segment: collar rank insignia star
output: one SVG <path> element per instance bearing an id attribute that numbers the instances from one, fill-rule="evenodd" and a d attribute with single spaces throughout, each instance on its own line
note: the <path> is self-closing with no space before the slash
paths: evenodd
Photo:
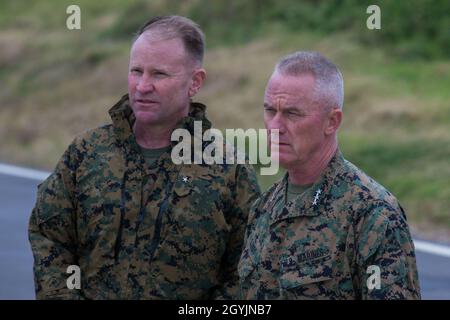
<path id="1" fill-rule="evenodd" d="M 189 177 L 185 176 L 183 176 L 182 180 L 185 184 L 186 183 L 189 181 Z"/>
<path id="2" fill-rule="evenodd" d="M 319 200 L 319 196 L 321 193 L 321 189 L 317 189 L 317 190 L 314 197 L 312 204 L 312 205 L 316 206 L 314 205 L 317 205 L 317 201 Z"/>

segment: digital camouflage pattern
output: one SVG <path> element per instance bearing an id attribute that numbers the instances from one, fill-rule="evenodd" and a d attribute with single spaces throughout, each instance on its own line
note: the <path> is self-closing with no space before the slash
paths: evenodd
<path id="1" fill-rule="evenodd" d="M 344 159 L 338 150 L 320 179 L 302 195 L 286 204 L 286 188 L 288 175 L 275 184 L 256 201 L 251 210 L 244 248 L 238 267 L 241 283 L 241 297 L 247 299 L 420 299 L 420 291 L 416 266 L 414 247 L 408 227 L 404 211 L 392 194 L 352 164 Z M 372 273 L 367 270 L 370 265 L 378 266 L 380 270 L 380 289 L 373 288 Z M 367 285 L 367 281 L 370 276 L 371 289 Z"/>
<path id="2" fill-rule="evenodd" d="M 155 166 L 148 167 L 132 132 L 134 117 L 126 94 L 110 111 L 113 123 L 87 132 L 73 141 L 49 178 L 39 185 L 37 200 L 30 219 L 29 236 L 35 261 L 34 268 L 37 298 L 80 299 L 175 299 L 236 298 L 238 293 L 237 265 L 241 253 L 249 208 L 259 194 L 255 173 L 250 165 L 174 165 L 169 152 L 162 155 Z M 201 120 L 205 129 L 212 126 L 205 116 L 205 105 L 191 102 L 190 114 L 180 122 L 179 127 L 193 131 L 194 120 Z M 68 265 L 79 265 L 81 270 L 81 290 L 67 288 L 66 281 L 69 276 L 66 272 Z"/>

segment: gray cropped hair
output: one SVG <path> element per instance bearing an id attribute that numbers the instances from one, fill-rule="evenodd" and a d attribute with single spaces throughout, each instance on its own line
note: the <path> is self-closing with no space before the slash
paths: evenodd
<path id="1" fill-rule="evenodd" d="M 310 74 L 314 76 L 315 81 L 314 96 L 313 100 L 321 104 L 328 110 L 334 107 L 343 108 L 344 94 L 344 87 L 342 74 L 336 66 L 322 55 L 320 53 L 311 51 L 299 51 L 282 58 L 276 65 L 275 70 L 276 71 L 283 75 L 290 76 L 298 76 L 306 74 Z"/>

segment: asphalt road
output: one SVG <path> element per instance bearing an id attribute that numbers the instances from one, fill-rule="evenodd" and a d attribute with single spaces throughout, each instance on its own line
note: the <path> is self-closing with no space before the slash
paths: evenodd
<path id="1" fill-rule="evenodd" d="M 35 299 L 32 267 L 33 259 L 28 240 L 27 231 L 28 220 L 35 201 L 36 189 L 40 180 L 8 175 L 0 173 L 0 300 L 21 299 Z M 416 245 L 417 260 L 423 299 L 441 299 L 450 300 L 450 257 L 443 254 L 436 254 L 429 250 L 419 250 Z"/>

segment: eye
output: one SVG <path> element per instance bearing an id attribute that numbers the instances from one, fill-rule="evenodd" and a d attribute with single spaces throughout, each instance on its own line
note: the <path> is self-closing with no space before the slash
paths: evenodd
<path id="1" fill-rule="evenodd" d="M 169 75 L 166 72 L 158 70 L 157 70 L 153 72 L 153 75 L 157 77 L 165 77 Z"/>
<path id="2" fill-rule="evenodd" d="M 130 72 L 136 74 L 141 74 L 142 72 L 142 70 L 138 68 L 134 67 L 130 69 Z"/>
<path id="3" fill-rule="evenodd" d="M 275 109 L 274 109 L 270 107 L 265 107 L 264 109 L 266 113 L 270 114 L 274 114 L 275 113 Z"/>
<path id="4" fill-rule="evenodd" d="M 300 114 L 298 112 L 294 111 L 288 111 L 287 114 L 288 117 L 291 118 L 295 118 L 300 117 Z"/>

